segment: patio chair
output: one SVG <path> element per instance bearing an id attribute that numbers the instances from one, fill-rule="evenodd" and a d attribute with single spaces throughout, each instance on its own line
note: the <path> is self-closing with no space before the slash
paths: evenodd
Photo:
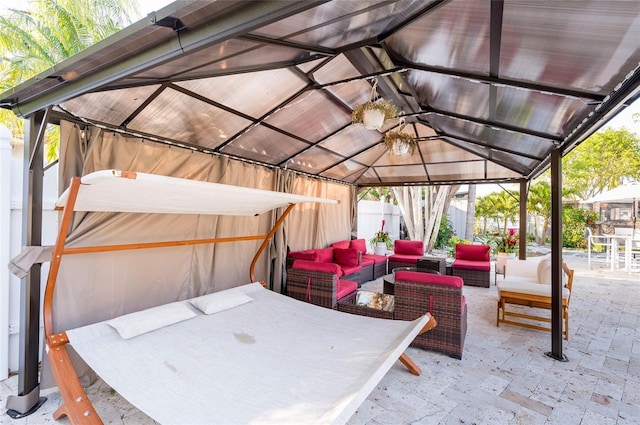
<path id="1" fill-rule="evenodd" d="M 615 265 L 613 260 L 614 258 L 612 251 L 614 242 L 612 238 L 608 235 L 593 235 L 591 228 L 586 227 L 585 232 L 585 237 L 587 240 L 588 262 L 588 268 L 591 269 L 591 257 L 592 247 L 596 246 L 603 247 L 606 253 L 606 262 L 610 263 L 612 271 Z"/>

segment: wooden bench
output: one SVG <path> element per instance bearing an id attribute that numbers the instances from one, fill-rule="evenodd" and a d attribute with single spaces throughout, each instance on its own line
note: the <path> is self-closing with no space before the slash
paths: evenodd
<path id="1" fill-rule="evenodd" d="M 508 304 L 529 307 L 535 309 L 551 310 L 552 306 L 551 301 L 550 284 L 540 283 L 514 279 L 510 280 L 506 277 L 498 286 L 499 296 L 497 307 L 497 326 L 503 323 L 544 331 L 551 331 L 551 327 L 545 327 L 533 322 L 540 322 L 551 323 L 551 317 L 538 315 L 534 313 L 528 314 L 507 309 Z M 569 340 L 569 306 L 571 295 L 574 271 L 563 263 L 563 270 L 567 277 L 563 290 L 562 309 L 562 316 L 564 324 L 562 333 L 565 339 Z M 523 320 L 513 320 L 515 318 Z"/>

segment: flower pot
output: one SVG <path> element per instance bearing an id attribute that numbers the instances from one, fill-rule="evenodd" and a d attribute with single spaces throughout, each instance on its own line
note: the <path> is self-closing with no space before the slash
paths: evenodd
<path id="1" fill-rule="evenodd" d="M 398 139 L 394 141 L 393 146 L 391 152 L 393 155 L 400 156 L 404 155 L 408 153 L 410 147 L 409 143 L 403 141 Z"/>
<path id="2" fill-rule="evenodd" d="M 504 271 L 507 259 L 515 259 L 515 254 L 513 253 L 499 252 L 497 255 L 495 269 L 496 273 L 504 275 Z"/>
<path id="3" fill-rule="evenodd" d="M 377 109 L 367 109 L 369 110 L 364 110 L 362 115 L 363 123 L 366 128 L 370 130 L 376 130 L 380 129 L 384 121 L 385 116 L 383 112 Z"/>
<path id="4" fill-rule="evenodd" d="M 386 243 L 382 242 L 378 242 L 374 247 L 374 253 L 378 255 L 385 255 L 387 251 L 387 247 Z"/>

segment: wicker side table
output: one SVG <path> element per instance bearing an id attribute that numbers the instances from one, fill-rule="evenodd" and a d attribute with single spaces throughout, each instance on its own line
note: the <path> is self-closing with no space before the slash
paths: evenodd
<path id="1" fill-rule="evenodd" d="M 436 271 L 442 275 L 446 275 L 446 259 L 439 257 L 432 257 L 426 256 L 417 259 L 417 265 L 418 271 L 431 270 Z"/>

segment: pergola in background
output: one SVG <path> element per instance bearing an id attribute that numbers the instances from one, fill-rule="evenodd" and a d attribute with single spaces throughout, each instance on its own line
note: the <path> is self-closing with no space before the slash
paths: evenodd
<path id="1" fill-rule="evenodd" d="M 42 139 L 44 124 L 64 120 L 135 135 L 152 141 L 289 170 L 362 187 L 520 181 L 521 214 L 526 214 L 527 183 L 551 166 L 553 190 L 552 242 L 553 270 L 552 357 L 562 360 L 561 312 L 561 158 L 640 95 L 640 1 L 472 0 L 309 0 L 295 1 L 254 1 L 199 1 L 174 3 L 0 96 L 0 105 L 28 119 L 25 139 L 29 195 L 25 202 L 26 245 L 38 245 L 41 213 Z M 407 130 L 419 140 L 419 150 L 404 156 L 390 156 L 383 144 L 384 132 L 400 127 L 400 120 L 389 121 L 379 132 L 351 122 L 352 109 L 370 99 L 374 80 L 380 97 L 391 101 L 400 109 Z M 25 359 L 21 363 L 20 395 L 28 395 L 37 383 L 37 318 L 27 325 Z M 25 286 L 27 300 L 39 293 L 39 275 L 32 272 Z M 26 308 L 37 313 L 37 304 Z"/>

